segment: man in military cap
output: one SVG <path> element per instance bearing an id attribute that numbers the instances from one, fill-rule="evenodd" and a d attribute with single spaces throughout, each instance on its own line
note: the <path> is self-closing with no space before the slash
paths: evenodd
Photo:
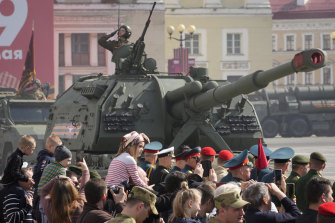
<path id="1" fill-rule="evenodd" d="M 294 155 L 294 151 L 292 148 L 288 147 L 283 147 L 276 150 L 270 154 L 270 159 L 274 160 L 274 170 L 264 176 L 261 180 L 262 182 L 267 183 L 273 183 L 275 182 L 274 177 L 275 179 L 275 170 L 281 170 L 283 178 L 285 181 L 287 170 L 288 172 L 291 160 L 291 159 Z M 272 196 L 272 200 L 274 204 L 275 204 L 277 208 L 280 207 L 280 202 L 277 198 L 276 196 Z M 281 189 L 284 190 L 284 188 Z M 276 185 L 279 186 L 281 185 Z"/>
<path id="2" fill-rule="evenodd" d="M 236 191 L 232 191 L 228 192 L 225 192 L 219 195 L 214 198 L 215 206 L 217 209 L 217 213 L 215 217 L 211 218 L 210 217 L 209 223 L 227 223 L 225 222 L 234 223 L 243 223 L 244 221 L 244 217 L 245 213 L 244 212 L 243 207 L 249 203 L 241 198 L 240 194 Z"/>
<path id="3" fill-rule="evenodd" d="M 216 174 L 213 168 L 215 159 L 216 151 L 211 147 L 203 147 L 200 154 L 200 161 L 204 170 L 204 177 L 208 177 L 210 175 Z M 217 177 L 215 177 L 215 181 L 217 181 Z"/>
<path id="4" fill-rule="evenodd" d="M 327 161 L 325 156 L 318 152 L 313 152 L 310 156 L 310 163 L 309 161 L 310 168 L 309 172 L 304 176 L 303 176 L 297 181 L 296 186 L 296 192 L 297 206 L 298 206 L 300 210 L 304 212 L 308 205 L 306 198 L 306 191 L 308 183 L 311 179 L 317 177 L 321 177 L 322 175 L 321 174 L 324 169 L 326 165 L 326 161 Z"/>
<path id="5" fill-rule="evenodd" d="M 185 156 L 191 149 L 190 147 L 186 145 L 182 145 L 181 148 L 181 150 L 182 152 L 176 155 L 175 156 L 175 161 L 176 161 L 175 165 L 170 171 L 170 173 L 172 173 L 176 171 L 182 171 L 180 170 L 184 169 L 185 165 L 186 165 Z"/>
<path id="6" fill-rule="evenodd" d="M 200 154 L 201 148 L 199 147 L 195 147 L 186 154 L 185 155 L 186 164 L 184 168 L 180 171 L 187 174 L 193 173 L 193 172 L 197 165 L 200 161 Z"/>
<path id="7" fill-rule="evenodd" d="M 259 181 L 261 180 L 263 176 L 271 172 L 272 172 L 268 167 L 262 168 L 262 169 L 258 171 L 257 167 L 256 169 L 256 165 L 258 158 L 258 144 L 257 144 L 255 145 L 254 145 L 249 148 L 249 152 L 253 155 L 254 159 L 254 167 L 251 172 L 251 179 Z M 264 146 L 263 145 L 263 149 L 268 163 L 269 163 L 269 157 L 272 152 L 271 150 Z"/>
<path id="8" fill-rule="evenodd" d="M 270 154 L 269 158 L 273 160 L 274 162 L 274 170 L 278 169 L 282 170 L 282 173 L 285 178 L 285 175 L 289 169 L 291 159 L 294 155 L 294 151 L 292 148 L 288 147 L 283 147 L 276 150 Z M 262 177 L 261 182 L 270 183 L 274 183 L 275 171 L 271 171 L 271 172 L 267 174 Z"/>
<path id="9" fill-rule="evenodd" d="M 174 147 L 172 147 L 162 150 L 156 154 L 158 156 L 159 164 L 159 165 L 155 170 L 152 175 L 151 179 L 150 184 L 154 184 L 157 185 L 165 180 L 165 178 L 169 173 L 170 168 L 171 170 L 172 164 L 172 159 L 174 155 Z"/>
<path id="10" fill-rule="evenodd" d="M 145 161 L 143 161 L 140 165 L 140 166 L 146 173 L 149 180 L 151 180 L 151 175 L 155 170 L 155 165 L 157 161 L 157 155 L 156 155 L 162 147 L 162 144 L 159 142 L 155 141 L 145 145 L 144 150 L 144 157 Z"/>
<path id="11" fill-rule="evenodd" d="M 121 214 L 119 214 L 114 218 L 106 222 L 109 223 L 143 223 L 145 219 L 147 219 L 149 216 L 151 212 L 156 215 L 159 215 L 155 206 L 156 200 L 156 195 L 144 188 L 137 186 L 136 185 L 128 195 L 128 198 Z"/>
<path id="12" fill-rule="evenodd" d="M 227 175 L 221 179 L 220 183 L 227 183 L 231 181 L 239 182 L 248 181 L 250 178 L 250 176 L 252 165 L 249 161 L 247 157 L 248 155 L 248 151 L 247 149 L 243 151 L 238 155 L 229 160 L 225 165 L 224 163 L 224 167 L 229 168 L 230 173 L 231 171 L 231 176 Z"/>
<path id="13" fill-rule="evenodd" d="M 228 174 L 228 168 L 223 167 L 223 165 L 227 162 L 232 158 L 234 157 L 233 153 L 231 151 L 227 150 L 222 150 L 219 152 L 219 156 L 217 158 L 217 164 L 214 168 L 215 173 L 216 171 L 218 181 L 219 181 Z"/>
<path id="14" fill-rule="evenodd" d="M 296 184 L 296 183 L 300 177 L 306 175 L 309 170 L 309 158 L 303 155 L 297 155 L 293 157 L 292 162 L 292 170 L 290 176 L 286 179 L 286 183 L 292 183 Z"/>
<path id="15" fill-rule="evenodd" d="M 109 34 L 102 36 L 98 41 L 99 45 L 108 50 L 112 52 L 113 56 L 112 55 L 112 60 L 116 65 L 116 74 L 118 74 L 121 68 L 121 60 L 128 57 L 131 53 L 133 45 L 134 44 L 128 41 L 132 33 L 130 27 L 126 25 L 121 25 L 120 28 Z M 112 37 L 117 33 L 118 33 L 118 39 L 116 40 L 107 40 Z"/>

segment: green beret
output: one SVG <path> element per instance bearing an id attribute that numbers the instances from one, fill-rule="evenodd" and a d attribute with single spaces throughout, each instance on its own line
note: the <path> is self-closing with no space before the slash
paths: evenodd
<path id="1" fill-rule="evenodd" d="M 313 159 L 321 161 L 326 162 L 327 160 L 325 156 L 318 152 L 314 152 L 310 155 L 310 159 Z"/>
<path id="2" fill-rule="evenodd" d="M 68 168 L 68 170 L 69 170 L 73 172 L 78 175 L 78 179 L 82 174 L 82 170 L 81 167 L 79 167 L 75 165 L 71 164 Z"/>
<path id="3" fill-rule="evenodd" d="M 158 215 L 158 212 L 155 206 L 156 200 L 156 195 L 151 192 L 148 190 L 144 188 L 138 186 L 134 186 L 131 192 L 129 193 L 128 198 L 132 198 L 140 200 L 150 205 L 152 213 L 156 215 Z"/>
<path id="4" fill-rule="evenodd" d="M 247 204 L 249 204 L 250 203 L 242 199 L 238 191 L 232 191 L 230 192 L 223 193 L 214 198 L 216 208 L 219 208 L 223 206 L 225 207 L 229 206 L 235 208 L 241 208 Z"/>
<path id="5" fill-rule="evenodd" d="M 95 170 L 90 170 L 90 177 L 91 179 L 96 178 L 101 179 L 101 175 Z"/>
<path id="6" fill-rule="evenodd" d="M 309 158 L 303 155 L 297 155 L 293 157 L 292 162 L 294 164 L 308 164 L 310 160 L 309 159 Z"/>

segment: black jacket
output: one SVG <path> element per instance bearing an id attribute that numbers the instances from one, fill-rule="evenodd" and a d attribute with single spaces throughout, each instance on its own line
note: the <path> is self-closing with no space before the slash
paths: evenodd
<path id="1" fill-rule="evenodd" d="M 288 198 L 286 197 L 281 200 L 281 203 L 285 209 L 285 213 L 278 213 L 270 211 L 261 211 L 258 209 L 253 208 L 249 208 L 247 209 L 244 217 L 247 223 L 258 223 L 262 222 L 271 223 L 295 223 L 296 218 L 301 215 L 300 211 L 296 205 Z"/>
<path id="2" fill-rule="evenodd" d="M 28 182 L 28 180 L 27 176 L 23 173 L 21 169 L 23 164 L 23 157 L 24 153 L 21 150 L 17 149 L 14 153 L 13 152 L 7 160 L 7 163 L 5 168 L 4 173 L 2 180 L 2 183 L 5 184 L 15 183 L 19 181 Z"/>

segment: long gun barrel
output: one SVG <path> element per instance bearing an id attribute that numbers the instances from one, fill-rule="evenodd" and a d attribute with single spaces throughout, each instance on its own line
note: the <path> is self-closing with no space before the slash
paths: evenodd
<path id="1" fill-rule="evenodd" d="M 131 52 L 131 57 L 132 61 L 131 62 L 133 70 L 132 73 L 137 72 L 141 66 L 142 58 L 144 51 L 145 45 L 144 41 L 144 37 L 149 26 L 151 21 L 151 16 L 153 11 L 156 4 L 156 2 L 154 2 L 145 26 L 141 36 L 140 37 L 136 42 L 133 47 L 132 54 Z"/>
<path id="2" fill-rule="evenodd" d="M 309 72 L 324 67 L 326 64 L 328 54 L 320 49 L 311 49 L 309 50 L 303 51 L 295 55 L 291 62 L 286 63 L 265 71 L 257 71 L 251 74 L 242 77 L 237 81 L 233 83 L 211 89 L 201 94 L 196 94 L 188 99 L 187 103 L 189 108 L 193 111 L 196 112 L 206 111 L 213 107 L 226 102 L 235 97 L 242 94 L 248 94 L 263 88 L 273 81 L 296 72 Z M 185 105 L 185 101 L 181 101 L 174 104 L 171 109 L 172 115 L 176 118 L 182 117 Z"/>

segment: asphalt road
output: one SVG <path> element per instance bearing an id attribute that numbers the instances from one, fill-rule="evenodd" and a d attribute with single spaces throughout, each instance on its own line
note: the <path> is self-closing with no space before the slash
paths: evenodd
<path id="1" fill-rule="evenodd" d="M 294 149 L 296 154 L 301 154 L 309 157 L 312 152 L 320 152 L 326 156 L 327 160 L 326 167 L 323 173 L 323 176 L 329 179 L 333 182 L 335 181 L 335 137 L 319 137 L 311 136 L 313 137 L 295 138 L 284 138 L 280 137 L 272 138 L 265 138 L 265 142 L 268 148 L 273 151 L 281 147 L 289 146 Z"/>

